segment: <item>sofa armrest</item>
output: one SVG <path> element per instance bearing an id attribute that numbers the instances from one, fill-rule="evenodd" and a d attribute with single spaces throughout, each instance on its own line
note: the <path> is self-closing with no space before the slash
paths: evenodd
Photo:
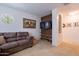
<path id="1" fill-rule="evenodd" d="M 35 37 L 31 36 L 28 36 L 27 38 L 29 41 L 33 39 Z"/>
<path id="2" fill-rule="evenodd" d="M 0 54 L 1 52 L 1 47 L 0 49 Z"/>
<path id="3" fill-rule="evenodd" d="M 29 36 L 28 40 L 29 38 L 29 42 L 33 47 L 33 39 L 34 37 L 33 36 Z"/>

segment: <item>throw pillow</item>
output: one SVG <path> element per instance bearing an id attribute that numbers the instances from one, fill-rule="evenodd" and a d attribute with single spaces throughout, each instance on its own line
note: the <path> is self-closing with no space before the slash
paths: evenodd
<path id="1" fill-rule="evenodd" d="M 5 42 L 6 44 L 4 37 L 5 36 L 0 36 L 0 45 L 4 44 Z"/>

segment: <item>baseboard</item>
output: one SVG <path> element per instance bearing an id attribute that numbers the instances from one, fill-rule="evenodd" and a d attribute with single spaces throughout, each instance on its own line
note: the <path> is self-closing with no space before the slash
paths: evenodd
<path id="1" fill-rule="evenodd" d="M 77 43 L 73 43 L 65 42 L 64 40 L 64 43 L 75 46 L 79 46 L 79 44 Z"/>

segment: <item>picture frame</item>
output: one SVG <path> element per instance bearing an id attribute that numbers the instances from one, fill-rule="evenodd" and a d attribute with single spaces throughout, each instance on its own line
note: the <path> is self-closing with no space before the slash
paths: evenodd
<path id="1" fill-rule="evenodd" d="M 62 17 L 60 13 L 58 16 L 58 26 L 59 24 L 58 28 L 59 27 L 58 31 L 60 32 L 58 33 L 62 33 Z"/>
<path id="2" fill-rule="evenodd" d="M 36 20 L 26 19 L 28 18 L 23 18 L 23 28 L 36 28 Z"/>

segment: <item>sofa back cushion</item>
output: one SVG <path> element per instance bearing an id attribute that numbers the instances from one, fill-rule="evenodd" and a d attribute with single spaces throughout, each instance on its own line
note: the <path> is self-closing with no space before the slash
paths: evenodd
<path id="1" fill-rule="evenodd" d="M 24 36 L 29 36 L 29 33 L 27 32 L 17 32 L 17 37 Z"/>
<path id="2" fill-rule="evenodd" d="M 29 35 L 29 33 L 27 32 L 17 32 L 17 40 L 21 40 L 26 39 Z"/>
<path id="3" fill-rule="evenodd" d="M 27 39 L 28 36 L 29 38 L 29 33 L 27 32 L 7 32 L 3 33 L 0 33 L 0 35 L 3 35 L 6 42 L 11 42 L 19 40 Z"/>
<path id="4" fill-rule="evenodd" d="M 17 41 L 17 38 L 8 38 L 7 37 L 6 42 L 10 42 Z"/>
<path id="5" fill-rule="evenodd" d="M 4 37 L 6 41 L 6 42 L 10 42 L 18 40 L 16 38 L 16 32 L 7 32 L 9 33 L 4 33 Z"/>
<path id="6" fill-rule="evenodd" d="M 22 40 L 27 38 L 24 36 L 20 37 L 22 36 L 18 37 L 17 36 L 17 40 Z"/>
<path id="7" fill-rule="evenodd" d="M 12 38 L 16 37 L 16 32 L 7 32 L 9 33 L 4 33 L 4 37 L 7 39 L 8 38 Z"/>

